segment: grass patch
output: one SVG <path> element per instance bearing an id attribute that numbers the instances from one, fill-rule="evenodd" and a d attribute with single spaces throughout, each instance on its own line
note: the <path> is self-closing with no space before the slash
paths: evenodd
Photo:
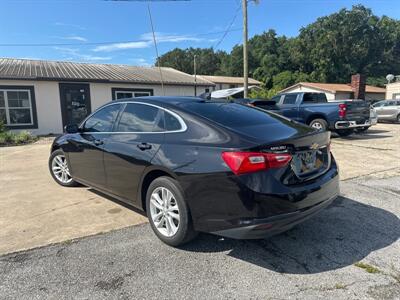
<path id="1" fill-rule="evenodd" d="M 358 262 L 354 264 L 356 266 L 362 269 L 363 269 L 367 272 L 373 274 L 381 273 L 381 271 L 377 268 L 371 265 L 365 263 L 359 262 Z"/>
<path id="2" fill-rule="evenodd" d="M 348 287 L 346 285 L 338 283 L 336 283 L 334 287 L 336 289 L 345 289 Z"/>

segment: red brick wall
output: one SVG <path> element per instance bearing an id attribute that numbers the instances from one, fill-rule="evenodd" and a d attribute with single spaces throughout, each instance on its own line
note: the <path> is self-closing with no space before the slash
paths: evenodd
<path id="1" fill-rule="evenodd" d="M 360 74 L 356 74 L 351 76 L 351 87 L 353 91 L 354 95 L 354 99 L 365 99 L 366 85 L 366 78 L 364 75 Z"/>

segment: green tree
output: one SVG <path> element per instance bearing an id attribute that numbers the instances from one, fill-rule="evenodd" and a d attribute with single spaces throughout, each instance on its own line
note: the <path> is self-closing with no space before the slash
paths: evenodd
<path id="1" fill-rule="evenodd" d="M 263 95 L 268 96 L 288 86 L 301 81 L 348 83 L 352 74 L 359 73 L 366 75 L 368 84 L 382 86 L 386 83 L 385 76 L 389 73 L 400 74 L 400 21 L 384 16 L 380 17 L 373 14 L 371 10 L 361 5 L 357 5 L 349 9 L 343 9 L 330 15 L 319 18 L 314 22 L 301 29 L 297 37 L 278 36 L 274 30 L 266 31 L 249 39 L 249 75 L 263 82 Z M 215 51 L 211 48 L 203 49 L 197 48 L 175 49 L 163 55 L 160 59 L 161 65 L 172 67 L 191 74 L 193 73 L 193 55 L 197 54 L 198 68 L 198 74 L 238 76 L 243 76 L 243 52 L 242 45 L 235 45 L 230 53 Z"/>
<path id="2" fill-rule="evenodd" d="M 192 48 L 182 49 L 176 48 L 166 53 L 160 57 L 160 65 L 164 67 L 171 67 L 190 74 L 194 74 L 194 56 L 196 55 L 197 74 L 208 75 L 213 75 L 221 69 L 221 62 L 227 55 L 224 51 L 219 51 L 215 52 L 212 48 Z"/>

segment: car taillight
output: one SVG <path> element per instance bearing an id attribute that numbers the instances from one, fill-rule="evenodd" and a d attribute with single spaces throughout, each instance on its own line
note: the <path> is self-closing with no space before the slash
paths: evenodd
<path id="1" fill-rule="evenodd" d="M 345 104 L 339 104 L 339 117 L 343 117 L 342 118 L 346 117 L 347 109 L 347 105 Z"/>
<path id="2" fill-rule="evenodd" d="M 264 170 L 272 168 L 280 168 L 286 166 L 290 161 L 292 157 L 290 154 L 282 153 L 271 153 L 249 152 L 223 152 L 222 157 L 225 162 L 233 172 L 236 175 L 253 172 Z"/>

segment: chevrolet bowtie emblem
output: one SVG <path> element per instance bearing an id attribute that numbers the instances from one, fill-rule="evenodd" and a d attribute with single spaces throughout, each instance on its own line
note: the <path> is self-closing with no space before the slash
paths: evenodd
<path id="1" fill-rule="evenodd" d="M 311 150 L 317 150 L 319 148 L 319 144 L 315 143 L 313 143 L 310 147 Z"/>

